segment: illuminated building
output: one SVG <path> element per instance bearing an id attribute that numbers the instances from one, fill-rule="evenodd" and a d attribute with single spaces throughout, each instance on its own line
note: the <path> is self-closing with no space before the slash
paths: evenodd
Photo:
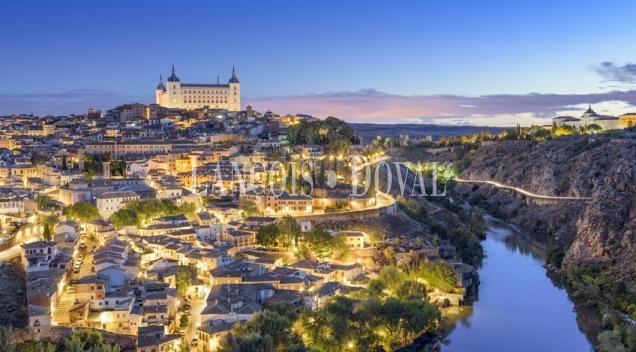
<path id="1" fill-rule="evenodd" d="M 221 84 L 218 76 L 216 84 L 204 84 L 182 83 L 176 75 L 175 69 L 173 64 L 171 74 L 164 86 L 162 76 L 159 77 L 159 83 L 156 89 L 156 103 L 163 107 L 185 109 L 189 110 L 202 108 L 219 109 L 224 109 L 230 111 L 240 111 L 241 102 L 240 97 L 240 84 L 233 67 L 232 75 L 227 84 Z"/>

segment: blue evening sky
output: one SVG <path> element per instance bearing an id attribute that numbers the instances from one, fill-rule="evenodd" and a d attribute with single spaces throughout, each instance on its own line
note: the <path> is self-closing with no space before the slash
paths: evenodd
<path id="1" fill-rule="evenodd" d="M 488 108 L 472 109 L 465 116 L 515 116 L 562 111 L 585 103 L 602 104 L 605 98 L 589 99 L 589 94 L 632 90 L 636 69 L 628 64 L 636 61 L 633 20 L 636 1 L 324 1 L 10 1 L 0 3 L 0 70 L 3 82 L 0 86 L 0 114 L 28 112 L 47 113 L 47 101 L 59 100 L 50 104 L 50 113 L 58 114 L 84 111 L 91 103 L 104 110 L 129 101 L 154 102 L 154 90 L 160 73 L 166 77 L 173 62 L 182 82 L 215 82 L 218 74 L 226 82 L 234 65 L 242 85 L 243 105 L 251 104 L 258 110 L 274 109 L 280 113 L 302 112 L 298 99 L 317 115 L 330 114 L 329 108 L 320 109 L 342 95 L 353 95 L 357 99 L 351 109 L 344 109 L 338 101 L 334 110 L 359 120 L 370 114 L 360 99 L 367 94 L 408 99 L 450 94 L 462 97 L 478 97 L 502 94 L 521 96 L 530 93 L 556 93 L 555 97 L 583 95 L 580 99 L 546 109 L 536 108 L 512 109 L 503 115 Z M 422 112 L 422 122 L 445 116 L 461 117 L 465 115 L 450 106 Z M 403 112 L 396 106 L 385 113 L 407 118 L 421 117 L 414 111 Z M 627 109 L 636 100 L 632 94 L 619 105 Z M 599 73 L 602 62 L 609 62 L 606 70 Z M 379 99 L 366 97 L 370 105 Z M 384 104 L 400 104 L 392 99 Z"/>

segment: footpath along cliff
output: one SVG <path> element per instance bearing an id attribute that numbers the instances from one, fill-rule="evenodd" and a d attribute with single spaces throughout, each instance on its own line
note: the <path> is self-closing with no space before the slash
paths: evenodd
<path id="1" fill-rule="evenodd" d="M 466 183 L 461 183 L 456 187 L 474 204 L 478 204 L 492 214 L 517 224 L 531 231 L 554 237 L 562 244 L 564 252 L 562 266 L 584 266 L 592 264 L 605 264 L 615 279 L 626 283 L 632 292 L 636 289 L 636 139 L 628 133 L 623 133 L 619 138 L 601 135 L 580 135 L 563 137 L 544 141 L 513 140 L 489 143 L 469 152 L 457 163 L 461 170 L 460 178 L 470 180 L 489 180 L 524 189 L 536 194 L 551 196 L 578 197 L 592 197 L 592 200 L 555 201 L 550 204 L 536 204 L 529 199 L 508 190 L 497 189 L 491 186 Z"/>

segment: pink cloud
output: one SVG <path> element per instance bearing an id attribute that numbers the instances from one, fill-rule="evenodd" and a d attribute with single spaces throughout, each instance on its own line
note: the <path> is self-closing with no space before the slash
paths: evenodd
<path id="1" fill-rule="evenodd" d="M 270 108 L 278 114 L 303 113 L 318 117 L 335 116 L 353 122 L 400 123 L 417 119 L 424 123 L 446 119 L 464 118 L 478 116 L 482 118 L 521 115 L 532 115 L 539 119 L 554 117 L 558 111 L 571 110 L 572 105 L 593 104 L 610 101 L 619 101 L 636 106 L 636 91 L 615 91 L 591 94 L 544 94 L 534 93 L 523 95 L 508 95 L 504 94 L 479 96 L 433 95 L 410 96 L 389 94 L 370 89 L 353 92 L 330 92 L 323 94 L 316 94 L 243 98 L 244 104 L 253 106 L 257 110 L 266 110 Z"/>

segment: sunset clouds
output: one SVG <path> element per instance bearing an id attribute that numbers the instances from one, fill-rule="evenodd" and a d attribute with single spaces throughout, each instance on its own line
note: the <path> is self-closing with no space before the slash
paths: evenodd
<path id="1" fill-rule="evenodd" d="M 244 99 L 246 103 L 252 105 L 255 109 L 264 111 L 270 109 L 279 114 L 296 113 L 305 113 L 318 117 L 335 116 L 353 122 L 398 123 L 439 123 L 496 125 L 501 126 L 523 123 L 543 124 L 559 114 L 582 114 L 581 108 L 588 104 L 599 105 L 599 113 L 617 114 L 636 105 L 636 91 L 615 91 L 593 94 L 543 94 L 509 95 L 504 94 L 476 96 L 442 95 L 419 95 L 409 96 L 389 94 L 371 89 L 354 92 L 333 92 L 322 94 L 314 94 L 287 96 L 275 96 Z"/>

